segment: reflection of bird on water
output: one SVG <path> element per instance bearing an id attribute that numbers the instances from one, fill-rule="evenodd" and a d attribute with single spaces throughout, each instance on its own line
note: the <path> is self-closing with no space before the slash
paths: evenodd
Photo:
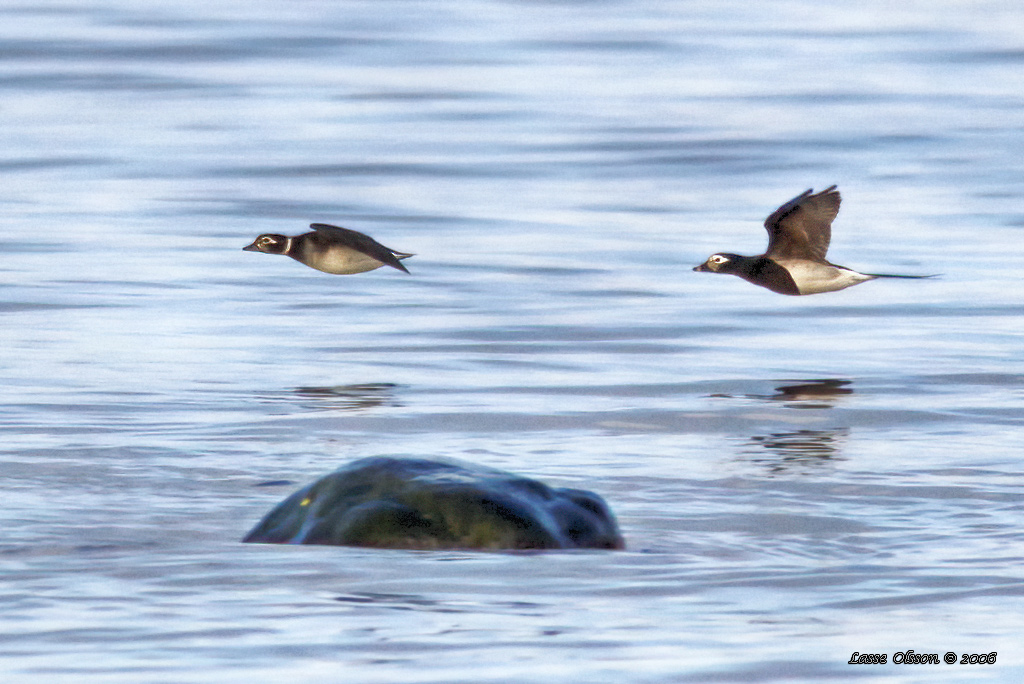
<path id="1" fill-rule="evenodd" d="M 768 395 L 760 394 L 739 395 L 749 399 L 788 402 L 786 408 L 801 408 L 816 409 L 831 408 L 837 398 L 852 394 L 854 390 L 848 386 L 852 384 L 850 380 L 836 379 L 821 379 L 819 380 L 804 380 L 774 388 L 776 393 Z M 715 393 L 708 396 L 719 398 L 736 398 L 736 395 L 724 393 Z"/>
<path id="2" fill-rule="evenodd" d="M 317 410 L 355 411 L 384 406 L 394 406 L 398 405 L 394 396 L 394 392 L 398 385 L 387 383 L 370 383 L 336 386 L 312 386 L 300 387 L 284 392 L 274 392 L 263 395 L 263 399 L 275 404 L 283 404 L 294 405 L 296 401 L 295 397 L 299 397 L 303 406 L 308 409 Z"/>
<path id="3" fill-rule="evenodd" d="M 841 439 L 845 437 L 848 431 L 844 429 L 818 430 L 803 429 L 794 431 L 775 433 L 765 436 L 752 436 L 748 444 L 757 445 L 787 457 L 808 458 L 830 458 L 835 456 L 841 446 Z"/>
<path id="4" fill-rule="evenodd" d="M 853 389 L 847 387 L 852 381 L 836 379 L 816 380 L 804 381 L 797 384 L 775 387 L 777 394 L 767 397 L 771 400 L 778 401 L 793 402 L 787 406 L 794 408 L 830 408 L 836 398 L 853 393 Z"/>
<path id="5" fill-rule="evenodd" d="M 755 460 L 767 464 L 774 472 L 801 466 L 816 466 L 838 457 L 848 432 L 847 427 L 822 430 L 798 430 L 751 437 L 746 445 L 759 448 L 746 450 Z"/>
<path id="6" fill-rule="evenodd" d="M 377 383 L 327 387 L 299 387 L 294 390 L 295 395 L 317 401 L 310 406 L 319 409 L 348 410 L 357 410 L 389 405 L 394 405 L 393 391 L 397 385 L 389 383 Z"/>

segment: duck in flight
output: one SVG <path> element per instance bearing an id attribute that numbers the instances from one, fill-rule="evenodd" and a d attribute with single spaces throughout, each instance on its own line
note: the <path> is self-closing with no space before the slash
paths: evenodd
<path id="1" fill-rule="evenodd" d="M 395 251 L 381 244 L 372 238 L 360 232 L 327 224 L 312 223 L 313 232 L 291 237 L 275 234 L 262 234 L 242 250 L 286 255 L 314 269 L 333 274 L 352 274 L 370 271 L 385 265 L 410 273 L 400 261 L 415 255 Z"/>
<path id="2" fill-rule="evenodd" d="M 826 261 L 826 254 L 830 243 L 832 222 L 838 214 L 841 200 L 840 194 L 834 185 L 815 195 L 810 189 L 776 209 L 764 222 L 770 239 L 767 251 L 760 256 L 744 256 L 728 253 L 716 253 L 692 270 L 736 275 L 751 283 L 781 294 L 792 295 L 806 295 L 840 290 L 875 278 L 929 278 L 933 275 L 905 275 L 860 273 Z"/>

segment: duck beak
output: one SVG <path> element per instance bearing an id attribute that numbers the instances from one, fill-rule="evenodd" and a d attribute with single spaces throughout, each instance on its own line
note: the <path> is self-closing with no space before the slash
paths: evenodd
<path id="1" fill-rule="evenodd" d="M 705 262 L 693 268 L 692 270 L 696 272 L 703 272 L 711 270 L 707 267 L 707 266 L 706 262 Z"/>
<path id="2" fill-rule="evenodd" d="M 245 251 L 259 251 L 256 245 L 256 242 L 253 242 L 253 243 L 247 246 L 242 248 L 244 252 Z"/>

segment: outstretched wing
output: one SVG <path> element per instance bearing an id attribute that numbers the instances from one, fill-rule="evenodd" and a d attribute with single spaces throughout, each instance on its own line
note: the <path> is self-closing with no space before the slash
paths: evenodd
<path id="1" fill-rule="evenodd" d="M 332 240 L 358 251 L 396 269 L 409 273 L 408 269 L 400 262 L 399 257 L 413 256 L 408 254 L 398 253 L 386 247 L 369 236 L 357 231 L 322 223 L 314 223 L 309 226 L 319 233 L 328 234 Z"/>
<path id="2" fill-rule="evenodd" d="M 765 224 L 769 237 L 769 244 L 765 255 L 772 258 L 794 258 L 824 261 L 830 243 L 832 222 L 838 214 L 841 198 L 834 185 L 819 193 L 813 195 L 810 189 L 781 206 L 766 219 Z"/>

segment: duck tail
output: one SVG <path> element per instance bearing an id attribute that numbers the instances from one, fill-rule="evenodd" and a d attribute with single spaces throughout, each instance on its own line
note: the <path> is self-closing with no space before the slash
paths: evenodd
<path id="1" fill-rule="evenodd" d="M 390 266 L 406 273 L 410 273 L 408 269 L 400 262 L 402 260 L 416 255 L 413 254 L 391 251 L 392 259 L 384 261 L 386 264 Z"/>

